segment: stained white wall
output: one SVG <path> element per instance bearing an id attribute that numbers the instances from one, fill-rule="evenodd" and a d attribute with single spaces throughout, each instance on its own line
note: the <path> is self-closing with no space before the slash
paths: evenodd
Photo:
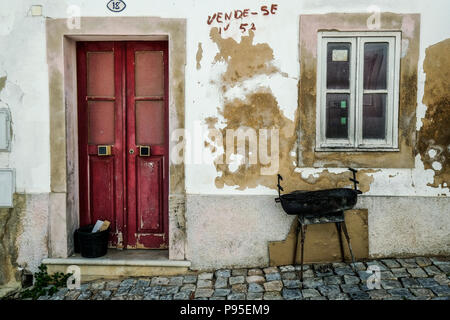
<path id="1" fill-rule="evenodd" d="M 218 50 L 209 37 L 210 27 L 206 22 L 208 16 L 218 11 L 227 12 L 234 9 L 256 9 L 263 5 L 278 4 L 278 11 L 274 16 L 251 18 L 257 27 L 254 43 L 267 43 L 274 51 L 274 63 L 287 77 L 276 74 L 269 76 L 261 76 L 245 81 L 238 87 L 226 92 L 228 97 L 244 97 L 244 89 L 253 90 L 260 87 L 267 87 L 271 89 L 285 115 L 293 120 L 297 102 L 297 85 L 300 72 L 298 54 L 299 15 L 335 12 L 366 12 L 370 6 L 377 5 L 382 12 L 421 13 L 421 33 L 419 67 L 417 129 L 421 124 L 421 118 L 425 115 L 426 107 L 421 102 L 423 97 L 425 76 L 422 67 L 426 47 L 450 37 L 450 21 L 447 16 L 450 8 L 450 2 L 443 0 L 424 1 L 420 0 L 379 1 L 342 0 L 338 1 L 324 0 L 307 0 L 303 1 L 281 0 L 276 1 L 234 0 L 223 2 L 202 0 L 174 0 L 170 1 L 124 0 L 128 6 L 122 13 L 112 13 L 106 7 L 107 1 L 54 1 L 34 0 L 12 1 L 1 0 L 0 22 L 0 77 L 7 76 L 5 88 L 0 92 L 0 107 L 8 107 L 11 111 L 13 126 L 13 141 L 11 153 L 0 153 L 0 167 L 16 167 L 16 191 L 29 193 L 50 192 L 49 104 L 48 81 L 46 57 L 45 18 L 65 18 L 70 4 L 79 6 L 82 16 L 155 16 L 187 19 L 186 112 L 186 128 L 193 136 L 195 123 L 209 116 L 217 116 L 217 107 L 223 106 L 223 98 L 218 85 L 210 84 L 211 80 L 218 80 L 226 67 L 223 63 L 211 64 Z M 388 169 L 375 173 L 370 195 L 450 195 L 448 186 L 442 189 L 427 187 L 427 183 L 433 181 L 434 170 L 424 170 L 421 160 L 417 156 L 415 169 Z M 209 194 L 275 194 L 274 190 L 263 187 L 241 191 L 229 186 L 217 190 L 213 182 L 218 172 L 212 164 L 186 164 L 186 188 L 188 193 Z M 239 22 L 234 21 L 225 35 L 240 40 Z M 43 5 L 43 16 L 33 18 L 30 14 L 30 6 Z M 198 43 L 202 43 L 203 53 L 200 70 L 196 69 L 196 58 Z M 317 173 L 321 170 L 309 169 L 309 173 Z M 331 171 L 338 172 L 343 170 L 337 169 Z"/>
<path id="2" fill-rule="evenodd" d="M 10 167 L 16 169 L 16 192 L 37 193 L 49 191 L 50 158 L 49 147 L 49 112 L 48 83 L 45 40 L 45 22 L 42 17 L 34 18 L 27 15 L 29 4 L 14 2 L 1 1 L 0 22 L 0 77 L 7 77 L 4 89 L 0 93 L 0 108 L 10 108 L 12 123 L 12 144 L 10 153 L 0 152 L 0 167 Z"/>

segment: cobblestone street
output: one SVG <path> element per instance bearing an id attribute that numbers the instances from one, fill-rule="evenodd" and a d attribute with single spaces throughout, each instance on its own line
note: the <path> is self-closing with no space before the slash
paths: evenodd
<path id="1" fill-rule="evenodd" d="M 383 259 L 356 263 L 353 267 L 347 263 L 317 264 L 304 266 L 304 282 L 300 283 L 299 274 L 300 266 L 287 266 L 250 269 L 223 269 L 212 272 L 200 272 L 194 275 L 188 275 L 167 277 L 131 278 L 120 280 L 105 280 L 83 283 L 80 289 L 71 290 L 61 289 L 51 297 L 43 296 L 39 300 L 75 300 L 186 300 L 190 299 L 203 300 L 282 300 L 367 300 L 371 299 L 380 300 L 450 300 L 450 258 L 431 258 L 418 257 L 407 259 Z M 371 266 L 379 266 L 381 280 L 379 289 L 368 289 L 366 280 L 372 275 L 365 271 Z"/>

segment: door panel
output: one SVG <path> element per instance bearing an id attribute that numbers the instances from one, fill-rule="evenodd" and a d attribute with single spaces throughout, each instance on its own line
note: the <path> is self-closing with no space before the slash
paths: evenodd
<path id="1" fill-rule="evenodd" d="M 124 193 L 123 174 L 125 166 L 123 151 L 124 106 L 123 93 L 124 88 L 123 81 L 124 74 L 123 69 L 124 59 L 123 44 L 111 42 L 78 42 L 77 47 L 78 108 L 79 175 L 80 195 L 80 225 L 94 224 L 99 219 L 108 219 L 111 223 L 110 246 L 123 247 L 122 236 L 125 231 L 124 216 Z M 111 145 L 111 156 L 98 156 L 98 145 Z"/>
<path id="2" fill-rule="evenodd" d="M 157 41 L 153 42 L 77 42 L 78 103 L 79 157 L 80 185 L 80 225 L 93 224 L 98 219 L 111 221 L 110 246 L 133 248 L 167 248 L 168 244 L 168 60 L 167 42 Z M 97 153 L 99 144 L 111 146 L 111 155 L 102 156 Z M 150 154 L 140 155 L 140 146 L 150 146 Z"/>
<path id="3" fill-rule="evenodd" d="M 168 178 L 168 115 L 166 111 L 168 107 L 167 90 L 168 84 L 167 79 L 168 71 L 167 42 L 127 42 L 127 147 L 129 151 L 127 155 L 127 194 L 129 215 L 128 216 L 128 247 L 137 247 L 168 248 Z M 139 146 L 150 146 L 150 157 L 139 156 Z"/>
<path id="4" fill-rule="evenodd" d="M 93 223 L 97 220 L 105 220 L 112 221 L 115 219 L 114 214 L 114 159 L 111 157 L 96 157 L 94 156 L 89 158 L 89 176 L 93 178 L 90 179 L 90 193 L 91 203 L 90 210 Z"/>
<path id="5" fill-rule="evenodd" d="M 164 52 L 159 50 L 155 51 L 142 49 L 144 50 L 135 51 L 135 66 L 134 70 L 135 74 L 135 92 L 136 96 L 164 96 Z"/>
<path id="6" fill-rule="evenodd" d="M 160 218 L 161 212 L 163 208 L 162 197 L 162 187 L 160 184 L 162 181 L 162 157 L 138 157 L 136 158 L 137 195 L 137 207 L 138 227 L 137 229 L 139 233 L 150 233 L 152 232 L 163 233 L 163 224 Z"/>
<path id="7" fill-rule="evenodd" d="M 103 52 L 87 51 L 87 94 L 90 96 L 104 96 L 115 97 L 114 87 L 114 51 L 109 51 Z"/>
<path id="8" fill-rule="evenodd" d="M 113 145 L 115 140 L 115 133 L 114 131 L 115 127 L 114 123 L 115 115 L 115 106 L 113 101 L 88 101 L 88 138 L 89 144 L 97 144 L 95 145 L 104 144 Z"/>
<path id="9" fill-rule="evenodd" d="M 165 127 L 164 116 L 165 118 L 164 107 L 164 101 L 136 101 L 136 145 L 151 145 L 155 146 L 164 144 Z"/>

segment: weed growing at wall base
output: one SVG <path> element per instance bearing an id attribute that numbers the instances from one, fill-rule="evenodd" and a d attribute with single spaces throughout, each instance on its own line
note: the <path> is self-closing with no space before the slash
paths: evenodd
<path id="1" fill-rule="evenodd" d="M 57 292 L 58 288 L 65 286 L 68 278 L 73 275 L 71 273 L 67 274 L 57 272 L 51 275 L 47 274 L 47 266 L 42 264 L 38 267 L 39 271 L 34 275 L 35 281 L 33 287 L 22 292 L 20 296 L 23 299 L 30 298 L 37 299 L 41 296 L 51 296 Z"/>

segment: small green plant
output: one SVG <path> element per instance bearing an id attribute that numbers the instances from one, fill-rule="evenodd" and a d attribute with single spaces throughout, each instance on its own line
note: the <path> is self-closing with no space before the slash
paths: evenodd
<path id="1" fill-rule="evenodd" d="M 32 288 L 26 290 L 21 293 L 20 296 L 23 299 L 27 298 L 31 298 L 35 300 L 41 296 L 47 295 L 51 296 L 57 292 L 58 288 L 66 286 L 67 280 L 73 273 L 66 274 L 59 272 L 57 272 L 51 275 L 47 274 L 47 266 L 42 264 L 38 268 L 40 271 L 34 274 L 35 282 Z"/>

